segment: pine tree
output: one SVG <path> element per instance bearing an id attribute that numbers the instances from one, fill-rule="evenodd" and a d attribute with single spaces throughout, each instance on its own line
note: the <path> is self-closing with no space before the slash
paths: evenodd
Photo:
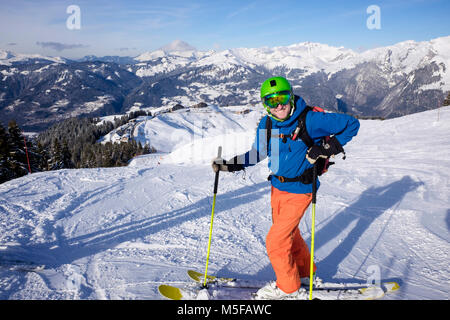
<path id="1" fill-rule="evenodd" d="M 142 155 L 144 151 L 143 147 L 140 141 L 138 143 L 137 151 L 136 155 Z"/>
<path id="2" fill-rule="evenodd" d="M 72 157 L 71 153 L 69 149 L 68 144 L 66 140 L 64 140 L 61 152 L 61 156 L 62 168 L 74 168 L 74 165 L 71 159 Z"/>
<path id="3" fill-rule="evenodd" d="M 36 149 L 36 153 L 37 153 L 39 157 L 38 158 L 37 168 L 38 167 L 40 171 L 44 171 L 48 170 L 48 164 L 49 156 L 46 150 L 39 141 Z"/>
<path id="4" fill-rule="evenodd" d="M 151 152 L 150 146 L 148 142 L 146 142 L 144 147 L 143 148 L 143 154 L 150 154 Z"/>
<path id="5" fill-rule="evenodd" d="M 49 170 L 55 170 L 62 169 L 63 167 L 61 146 L 58 140 L 59 139 L 54 138 L 52 146 L 51 148 L 50 157 L 48 161 L 48 166 Z"/>
<path id="6" fill-rule="evenodd" d="M 9 167 L 15 172 L 15 177 L 19 177 L 28 174 L 28 168 L 25 150 L 24 149 L 24 141 L 25 141 L 20 129 L 15 120 L 11 120 L 8 125 L 8 143 L 9 153 L 7 161 Z"/>
<path id="7" fill-rule="evenodd" d="M 109 142 L 104 145 L 102 145 L 103 149 L 102 155 L 103 159 L 103 163 L 102 166 L 107 167 L 113 167 L 115 163 L 114 158 L 113 160 L 114 152 L 111 141 Z"/>
<path id="8" fill-rule="evenodd" d="M 449 92 L 446 99 L 444 101 L 442 105 L 443 106 L 449 106 L 450 104 L 450 92 Z"/>
<path id="9" fill-rule="evenodd" d="M 15 176 L 13 172 L 9 166 L 8 160 L 9 156 L 8 134 L 5 128 L 0 124 L 0 183 L 6 182 L 7 181 L 11 179 Z"/>
<path id="10" fill-rule="evenodd" d="M 0 124 L 0 166 L 3 167 L 6 165 L 6 161 L 9 154 L 8 141 L 8 135 L 4 127 Z"/>

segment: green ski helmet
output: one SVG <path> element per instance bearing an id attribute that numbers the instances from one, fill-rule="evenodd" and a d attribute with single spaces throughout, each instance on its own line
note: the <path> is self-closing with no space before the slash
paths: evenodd
<path id="1" fill-rule="evenodd" d="M 272 94 L 281 92 L 285 91 L 289 91 L 291 96 L 289 102 L 291 106 L 291 114 L 292 116 L 295 107 L 294 102 L 294 96 L 292 88 L 288 80 L 283 77 L 271 77 L 264 81 L 261 86 L 260 92 L 260 96 L 263 104 L 269 116 L 278 121 L 283 121 L 287 119 L 279 119 L 271 114 L 271 109 L 265 102 L 265 97 Z"/>

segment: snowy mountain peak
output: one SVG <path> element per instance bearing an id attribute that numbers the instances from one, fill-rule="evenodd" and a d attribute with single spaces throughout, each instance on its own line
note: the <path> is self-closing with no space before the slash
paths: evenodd
<path id="1" fill-rule="evenodd" d="M 148 61 L 159 58 L 163 57 L 166 55 L 165 51 L 161 50 L 155 50 L 157 51 L 146 52 L 134 58 L 134 59 L 142 62 L 144 61 Z"/>
<path id="2" fill-rule="evenodd" d="M 38 54 L 17 54 L 7 50 L 1 49 L 0 50 L 0 65 L 11 65 L 11 63 L 18 62 L 23 62 L 34 59 L 37 60 L 45 60 L 57 63 L 64 63 L 68 60 L 67 59 L 60 57 L 51 57 L 45 56 Z"/>
<path id="3" fill-rule="evenodd" d="M 166 52 L 181 51 L 197 51 L 197 49 L 196 48 L 181 40 L 174 40 L 174 41 L 160 48 L 159 50 L 162 50 Z"/>
<path id="4" fill-rule="evenodd" d="M 134 58 L 136 60 L 142 62 L 158 59 L 169 56 L 181 57 L 188 58 L 197 58 L 199 55 L 203 57 L 203 53 L 199 51 L 194 47 L 183 41 L 179 40 L 176 40 L 154 51 L 146 52 Z"/>
<path id="5" fill-rule="evenodd" d="M 13 57 L 13 54 L 9 51 L 1 49 L 0 50 L 0 60 L 9 59 Z"/>

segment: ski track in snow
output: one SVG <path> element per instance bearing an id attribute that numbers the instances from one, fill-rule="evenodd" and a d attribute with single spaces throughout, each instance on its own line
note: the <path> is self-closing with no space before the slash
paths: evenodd
<path id="1" fill-rule="evenodd" d="M 47 265 L 44 270 L 37 272 L 14 271 L 0 264 L 0 299 L 161 299 L 156 289 L 161 283 L 188 284 L 186 269 L 204 270 L 212 205 L 213 175 L 209 162 L 217 153 L 217 146 L 225 140 L 216 132 L 221 125 L 236 121 L 235 131 L 246 133 L 256 123 L 254 114 L 238 117 L 221 112 L 209 115 L 215 134 L 204 136 L 200 141 L 205 154 L 197 162 L 187 163 L 183 157 L 188 146 L 174 142 L 172 153 L 154 154 L 137 158 L 128 167 L 66 170 L 32 174 L 0 185 L 0 260 L 27 261 Z M 347 159 L 343 162 L 338 155 L 336 163 L 321 180 L 316 210 L 316 260 L 319 276 L 326 281 L 366 282 L 374 266 L 380 270 L 381 281 L 396 281 L 402 286 L 398 293 L 387 295 L 384 299 L 449 299 L 450 284 L 448 265 L 450 217 L 449 201 L 450 135 L 450 107 L 440 109 L 439 121 L 436 121 L 436 110 L 385 121 L 362 121 L 359 135 L 346 146 Z M 230 277 L 268 281 L 275 278 L 265 250 L 265 238 L 271 223 L 267 160 L 241 173 L 221 173 L 215 211 L 209 273 Z M 192 122 L 187 113 L 183 116 L 178 113 L 172 118 L 166 114 L 167 121 L 156 119 L 159 126 L 173 126 L 179 129 Z M 309 245 L 310 241 L 311 215 L 309 209 L 300 224 L 300 230 Z M 224 291 L 218 298 L 249 298 L 247 293 L 238 297 Z M 249 145 L 234 148 L 244 152 Z M 150 126 L 153 120 L 147 120 L 145 126 Z M 230 150 L 223 152 L 231 157 Z"/>

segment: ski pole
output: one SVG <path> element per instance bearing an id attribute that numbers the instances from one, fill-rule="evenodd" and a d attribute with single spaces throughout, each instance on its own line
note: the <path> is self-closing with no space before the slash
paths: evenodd
<path id="1" fill-rule="evenodd" d="M 310 266 L 310 281 L 309 296 L 309 300 L 312 300 L 313 275 L 314 263 L 314 247 L 315 225 L 315 207 L 316 201 L 317 185 L 317 167 L 315 162 L 313 169 L 313 174 L 312 195 L 312 219 L 311 240 L 311 245 Z"/>
<path id="2" fill-rule="evenodd" d="M 207 253 L 206 263 L 205 270 L 203 287 L 206 288 L 208 264 L 209 260 L 210 252 L 211 241 L 212 235 L 213 223 L 215 206 L 217 190 L 218 188 L 219 173 L 219 169 L 215 174 L 214 190 L 211 217 L 210 226 L 209 237 Z M 218 158 L 221 158 L 222 148 L 220 145 L 218 148 Z"/>

